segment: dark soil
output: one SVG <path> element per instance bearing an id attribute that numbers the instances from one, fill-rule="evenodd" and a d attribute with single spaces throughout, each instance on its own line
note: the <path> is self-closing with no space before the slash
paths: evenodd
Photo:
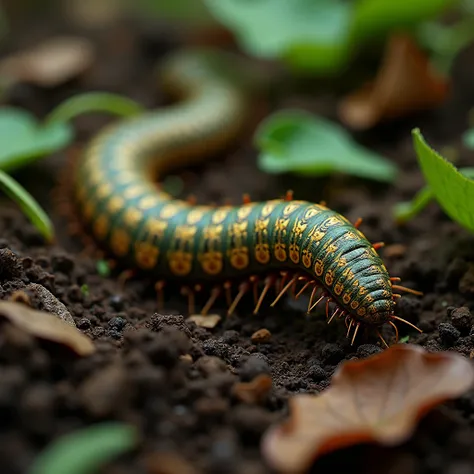
<path id="1" fill-rule="evenodd" d="M 322 312 L 306 319 L 303 306 L 290 300 L 256 317 L 251 315 L 251 300 L 242 305 L 237 313 L 209 331 L 186 321 L 186 301 L 177 294 L 167 295 L 166 312 L 157 315 L 155 298 L 146 281 L 135 279 L 121 289 L 115 273 L 108 278 L 98 275 L 95 259 L 81 253 L 81 246 L 61 230 L 67 227 L 56 212 L 49 195 L 68 154 L 63 152 L 23 171 L 18 177 L 50 211 L 58 225 L 61 243 L 49 248 L 13 204 L 3 199 L 0 211 L 0 250 L 0 271 L 0 299 L 31 282 L 43 285 L 67 306 L 79 329 L 94 339 L 98 351 L 89 358 L 79 358 L 23 334 L 4 323 L 0 335 L 0 461 L 1 473 L 24 473 L 43 447 L 61 435 L 103 420 L 123 420 L 138 426 L 142 439 L 137 450 L 109 465 L 103 473 L 238 473 L 253 474 L 270 472 L 259 452 L 260 438 L 270 424 L 286 416 L 288 396 L 300 392 L 318 393 L 326 388 L 335 369 L 342 361 L 366 357 L 382 350 L 380 342 L 371 334 L 362 335 L 352 348 L 345 337 L 345 326 L 340 320 L 328 326 Z M 384 125 L 357 137 L 362 143 L 387 156 L 400 166 L 402 174 L 392 187 L 343 177 L 316 179 L 269 176 L 258 170 L 250 136 L 236 148 L 197 168 L 175 172 L 184 181 L 184 193 L 194 193 L 201 202 L 232 200 L 237 203 L 244 191 L 257 200 L 281 196 L 290 187 L 300 199 L 323 200 L 352 220 L 364 217 L 363 232 L 373 241 L 385 241 L 389 247 L 381 251 L 390 273 L 401 277 L 404 285 L 424 291 L 424 297 L 403 296 L 397 313 L 425 331 L 420 335 L 408 327 L 400 327 L 401 336 L 432 351 L 451 350 L 469 357 L 474 348 L 474 327 L 471 312 L 474 308 L 474 238 L 459 228 L 434 203 L 405 227 L 397 227 L 390 214 L 394 203 L 411 198 L 423 183 L 411 144 L 410 129 L 417 125 L 435 148 L 451 147 L 456 150 L 459 164 L 469 164 L 474 156 L 462 147 L 460 137 L 467 125 L 467 112 L 474 99 L 474 50 L 465 51 L 456 63 L 452 98 L 439 110 Z M 400 447 L 385 449 L 373 446 L 359 446 L 324 457 L 315 464 L 315 472 L 364 472 L 468 474 L 474 471 L 474 391 L 434 410 L 423 420 L 412 439 Z M 60 101 L 80 91 L 101 89 L 123 93 L 151 107 L 160 104 L 163 96 L 156 90 L 152 70 L 162 55 L 180 44 L 179 33 L 171 40 L 165 31 L 129 25 L 119 25 L 92 36 L 99 48 L 99 57 L 92 69 L 82 77 L 52 91 L 26 86 L 17 87 L 8 101 L 43 116 Z M 298 106 L 335 118 L 335 90 L 309 81 L 293 81 L 275 95 L 271 108 Z M 250 381 L 260 374 L 271 374 L 274 388 L 257 403 L 241 403 L 232 392 L 238 381 Z M 29 30 L 15 30 L 4 48 L 14 50 L 65 30 L 37 20 Z M 105 117 L 87 116 L 76 121 L 79 147 L 108 121 Z M 253 343 L 250 336 L 261 328 L 272 333 L 268 342 Z M 395 342 L 389 328 L 383 334 L 388 341 Z M 214 311 L 223 315 L 223 306 Z"/>

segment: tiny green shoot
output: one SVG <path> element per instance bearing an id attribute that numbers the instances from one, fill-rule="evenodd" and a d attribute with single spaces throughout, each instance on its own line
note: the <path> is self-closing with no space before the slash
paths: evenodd
<path id="1" fill-rule="evenodd" d="M 124 117 L 130 117 L 142 113 L 144 109 L 141 105 L 130 99 L 114 94 L 102 92 L 92 92 L 75 96 L 65 101 L 52 111 L 43 123 L 38 122 L 34 116 L 27 111 L 13 107 L 4 107 L 0 111 L 0 189 L 18 204 L 26 215 L 44 237 L 50 242 L 54 239 L 54 229 L 51 221 L 43 209 L 23 187 L 7 174 L 42 158 L 46 155 L 59 151 L 69 145 L 74 140 L 74 131 L 68 122 L 81 114 L 95 112 L 104 112 Z"/>
<path id="2" fill-rule="evenodd" d="M 414 129 L 412 133 L 415 149 L 420 166 L 426 181 L 434 197 L 449 217 L 470 231 L 474 231 L 474 181 L 455 168 L 455 166 L 434 150 L 426 143 L 419 129 Z M 426 201 L 428 195 L 425 193 L 422 197 L 421 201 Z M 468 174 L 473 170 L 468 169 Z"/>
<path id="3" fill-rule="evenodd" d="M 98 260 L 96 263 L 96 267 L 97 271 L 100 276 L 105 278 L 109 276 L 110 276 L 111 270 L 109 264 L 106 260 Z"/>
<path id="4" fill-rule="evenodd" d="M 89 288 L 87 284 L 83 284 L 80 289 L 81 289 L 81 293 L 85 296 L 89 296 Z"/>
<path id="5" fill-rule="evenodd" d="M 410 336 L 408 335 L 405 336 L 399 339 L 399 343 L 404 344 L 408 343 L 410 339 Z"/>
<path id="6" fill-rule="evenodd" d="M 357 144 L 346 130 L 337 124 L 323 118 L 298 110 L 285 110 L 276 113 L 265 120 L 258 129 L 255 136 L 255 142 L 260 151 L 258 162 L 259 168 L 268 173 L 283 173 L 290 172 L 307 176 L 321 176 L 337 172 L 384 182 L 392 182 L 398 173 L 394 164 L 373 152 Z"/>
<path id="7" fill-rule="evenodd" d="M 66 123 L 80 115 L 88 113 L 107 113 L 123 117 L 129 117 L 137 115 L 144 111 L 143 106 L 133 100 L 123 96 L 116 94 L 104 92 L 88 92 L 71 97 L 58 106 L 46 117 L 45 122 L 49 124 Z"/>
<path id="8" fill-rule="evenodd" d="M 16 202 L 26 216 L 46 240 L 47 242 L 51 243 L 54 239 L 54 228 L 52 223 L 48 216 L 37 202 L 26 189 L 23 188 L 17 181 L 1 170 L 0 171 L 0 190 L 4 192 L 9 198 Z"/>
<path id="9" fill-rule="evenodd" d="M 94 425 L 61 437 L 50 444 L 36 459 L 28 474 L 90 474 L 94 473 L 118 456 L 133 449 L 138 444 L 138 435 L 134 427 L 118 422 L 106 422 Z"/>

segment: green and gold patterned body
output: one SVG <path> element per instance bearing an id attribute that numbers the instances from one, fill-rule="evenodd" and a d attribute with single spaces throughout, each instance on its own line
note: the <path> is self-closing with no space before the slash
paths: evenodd
<path id="1" fill-rule="evenodd" d="M 185 166 L 220 149 L 236 137 L 244 124 L 251 106 L 242 90 L 231 81 L 218 74 L 206 55 L 189 52 L 173 56 L 163 70 L 162 82 L 182 99 L 178 104 L 112 125 L 94 139 L 77 165 L 74 177 L 74 195 L 81 217 L 99 243 L 125 264 L 149 272 L 156 280 L 169 279 L 213 285 L 230 280 L 244 280 L 254 275 L 263 275 L 286 269 L 317 281 L 345 313 L 357 320 L 377 324 L 386 323 L 393 313 L 392 285 L 388 273 L 376 251 L 359 230 L 339 214 L 321 205 L 300 201 L 275 200 L 232 206 L 215 207 L 195 205 L 176 199 L 160 190 L 155 181 L 160 172 L 176 166 Z"/>

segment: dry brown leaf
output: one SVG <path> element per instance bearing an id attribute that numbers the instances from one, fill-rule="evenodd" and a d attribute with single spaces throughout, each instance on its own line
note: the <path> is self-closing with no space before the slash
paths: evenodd
<path id="1" fill-rule="evenodd" d="M 445 100 L 449 91 L 449 85 L 446 79 L 434 71 L 427 56 L 421 51 L 410 36 L 403 34 L 395 34 L 389 40 L 381 66 L 374 81 L 366 85 L 343 99 L 339 107 L 339 115 L 342 122 L 348 126 L 357 129 L 365 129 L 370 128 L 384 119 L 389 119 L 403 116 L 415 111 L 435 108 Z"/>
<path id="2" fill-rule="evenodd" d="M 267 374 L 261 374 L 253 379 L 251 382 L 243 382 L 235 384 L 232 391 L 235 397 L 239 400 L 246 403 L 254 404 L 263 402 L 272 388 L 272 378 Z"/>
<path id="3" fill-rule="evenodd" d="M 221 320 L 221 316 L 215 314 L 205 315 L 199 314 L 195 314 L 188 317 L 186 321 L 193 322 L 198 326 L 205 328 L 210 329 L 214 328 Z"/>
<path id="4" fill-rule="evenodd" d="M 43 87 L 53 87 L 65 82 L 77 76 L 86 70 L 92 63 L 94 59 L 94 48 L 89 41 L 81 38 L 64 36 L 51 39 L 40 44 L 29 50 L 16 53 L 0 61 L 0 75 L 7 77 L 13 81 L 33 83 Z"/>
<path id="5" fill-rule="evenodd" d="M 39 338 L 65 345 L 81 356 L 86 356 L 91 354 L 95 351 L 95 347 L 91 339 L 74 327 L 60 319 L 55 315 L 46 312 L 34 310 L 23 304 L 10 301 L 0 301 L 0 317 L 4 318 L 17 327 L 29 334 Z"/>
<path id="6" fill-rule="evenodd" d="M 448 399 L 457 397 L 472 387 L 474 382 L 474 370 L 469 360 L 454 352 L 428 353 L 419 346 L 405 344 L 393 346 L 384 352 L 362 360 L 344 363 L 332 378 L 331 386 L 320 395 L 299 394 L 289 399 L 290 418 L 281 424 L 269 429 L 263 438 L 262 451 L 268 462 L 280 472 L 295 473 L 306 471 L 317 457 L 328 452 L 358 443 L 373 442 L 389 446 L 404 442 L 411 436 L 420 418 L 434 406 Z"/>

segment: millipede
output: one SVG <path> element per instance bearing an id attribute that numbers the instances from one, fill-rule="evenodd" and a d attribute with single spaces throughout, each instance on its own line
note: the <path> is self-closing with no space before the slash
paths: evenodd
<path id="1" fill-rule="evenodd" d="M 400 278 L 391 278 L 377 251 L 384 243 L 370 243 L 358 228 L 361 220 L 354 224 L 325 205 L 293 199 L 292 191 L 282 198 L 253 203 L 246 195 L 241 205 L 209 206 L 175 198 L 161 189 L 159 179 L 170 167 L 190 165 L 226 147 L 239 136 L 252 110 L 252 104 L 244 88 L 222 73 L 222 52 L 185 50 L 171 54 L 160 69 L 160 83 L 178 100 L 171 105 L 112 123 L 95 136 L 67 169 L 62 189 L 68 192 L 68 214 L 77 218 L 81 230 L 94 245 L 107 251 L 111 258 L 132 271 L 140 271 L 153 278 L 159 304 L 163 305 L 163 292 L 167 282 L 177 282 L 188 299 L 190 312 L 194 311 L 196 290 L 204 288 L 209 291 L 209 298 L 199 313 L 207 314 L 219 298 L 226 298 L 229 316 L 247 293 L 254 294 L 256 314 L 269 297 L 269 291 L 274 287 L 277 292 L 271 303 L 273 307 L 288 291 L 297 298 L 307 292 L 309 296 L 308 314 L 325 301 L 328 324 L 336 317 L 345 320 L 348 338 L 354 343 L 360 327 L 364 325 L 374 328 L 383 343 L 387 345 L 379 330 L 384 323 L 393 326 L 398 341 L 397 321 L 401 321 L 420 331 L 415 325 L 395 315 L 396 299 L 402 296 L 397 291 L 420 293 L 399 285 Z"/>

